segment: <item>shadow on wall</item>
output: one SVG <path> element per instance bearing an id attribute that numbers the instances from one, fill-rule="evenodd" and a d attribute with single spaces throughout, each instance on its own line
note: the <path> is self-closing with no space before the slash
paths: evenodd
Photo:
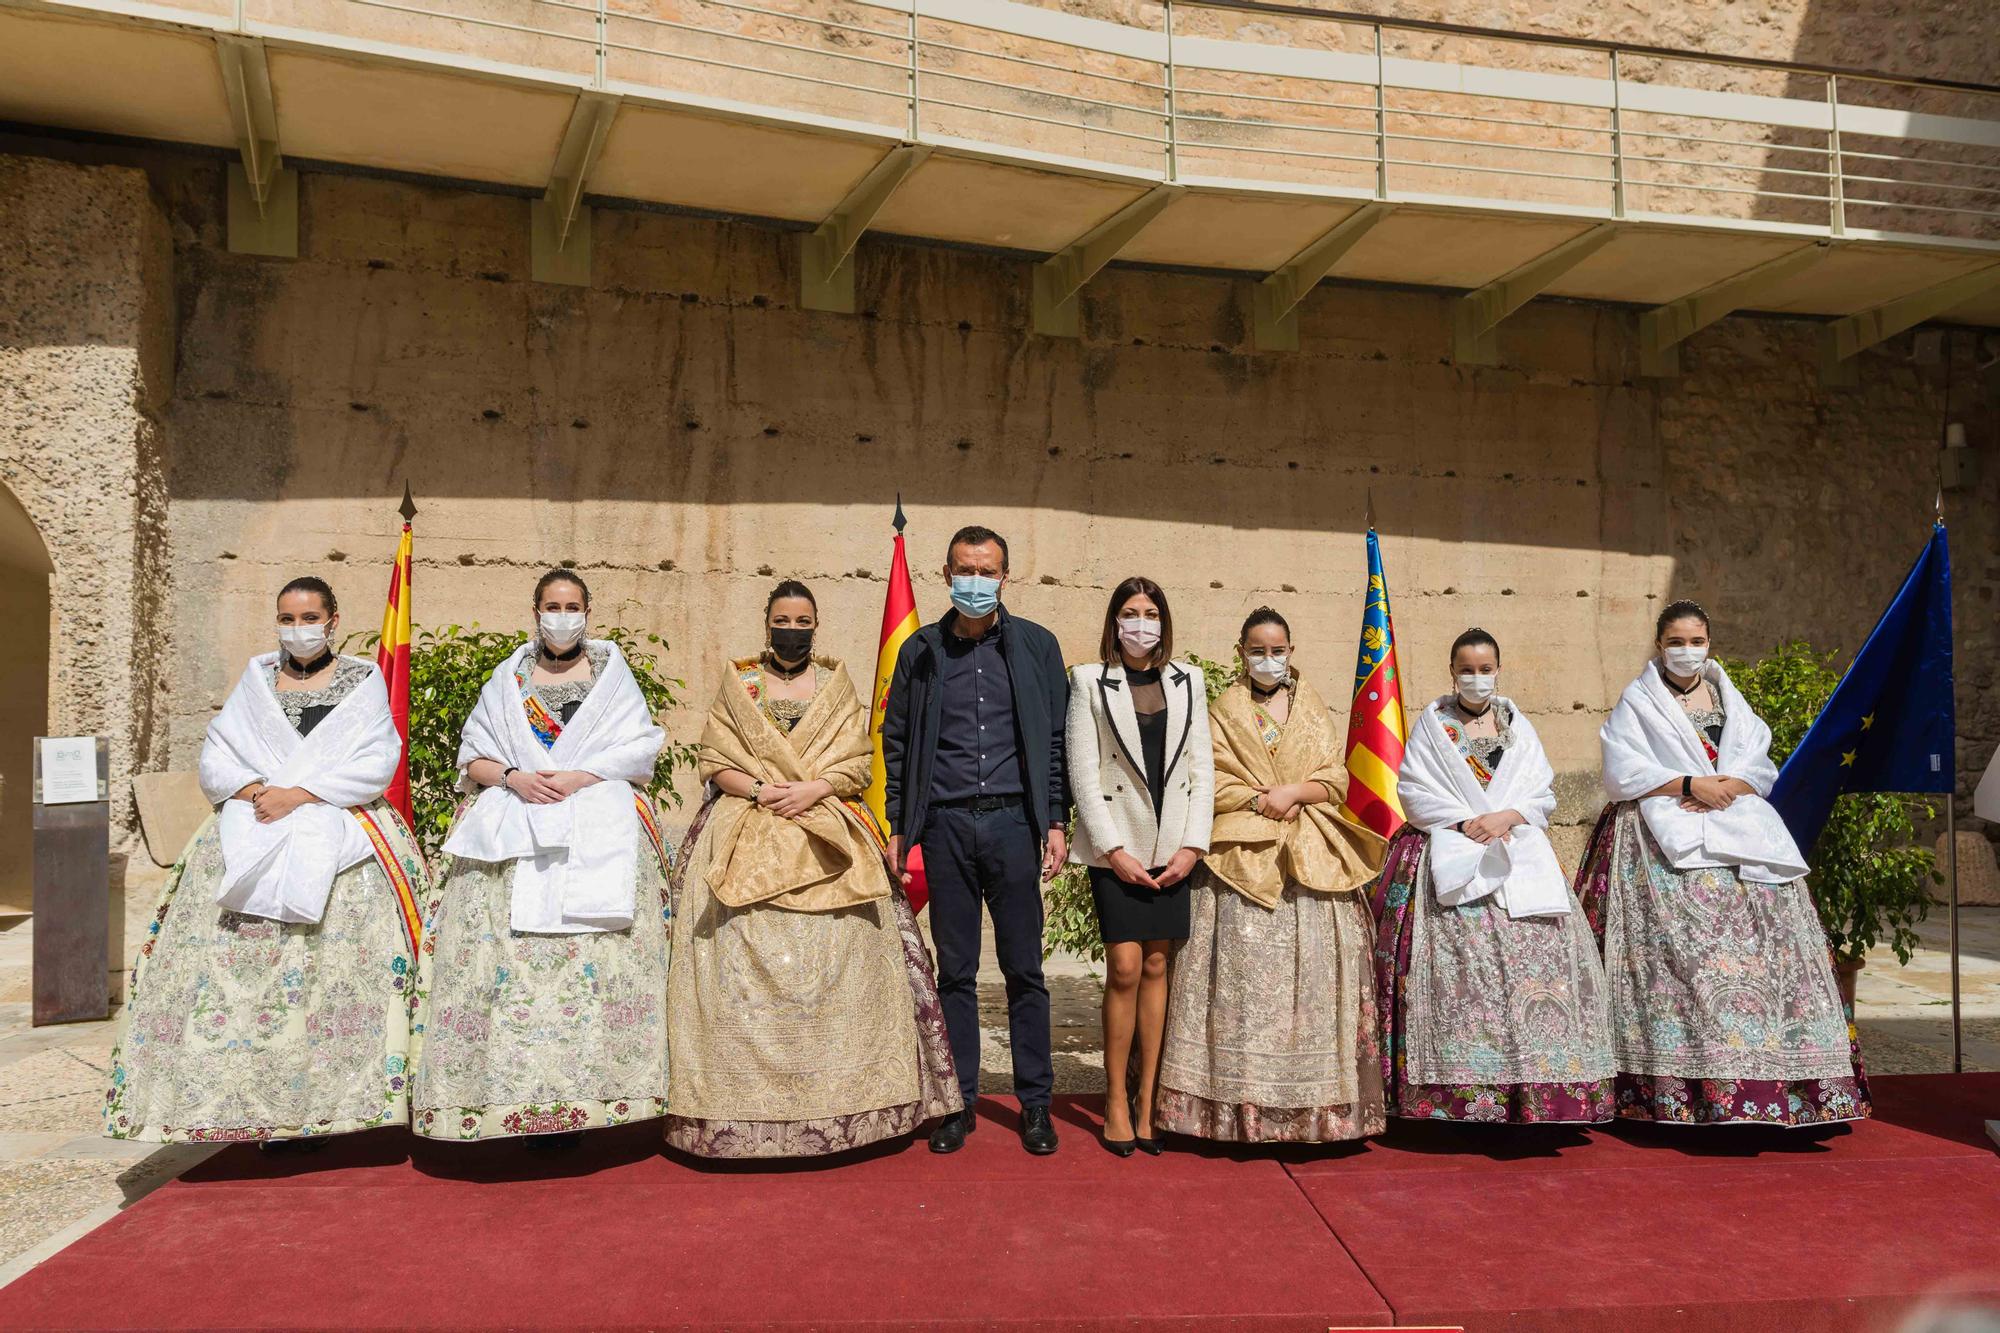
<path id="1" fill-rule="evenodd" d="M 862 316 L 798 310 L 797 236 L 749 224 L 600 208 L 596 220 L 597 285 L 585 291 L 530 283 L 512 266 L 470 274 L 442 255 L 418 261 L 373 237 L 342 240 L 342 262 L 277 264 L 199 248 L 181 253 L 185 321 L 172 426 L 175 501 L 378 497 L 390 509 L 406 475 L 420 497 L 699 506 L 867 505 L 982 506 L 1158 520 L 1238 531 L 1361 532 L 1369 492 L 1383 521 L 1404 536 L 1657 556 L 1667 546 L 1653 388 L 1634 381 L 1627 313 L 1538 305 L 1509 321 L 1509 366 L 1482 370 L 1450 362 L 1450 296 L 1349 287 L 1307 305 L 1304 354 L 1254 354 L 1245 311 L 1250 285 L 1212 277 L 1112 269 L 1086 291 L 1084 341 L 1040 338 L 1028 333 L 1028 265 L 1007 257 L 875 242 L 858 252 Z M 309 175 L 306 203 L 322 236 L 376 209 L 432 206 L 408 185 Z M 520 200 L 457 197 L 457 209 L 493 213 L 494 233 L 511 236 Z"/>
<path id="2" fill-rule="evenodd" d="M 54 569 L 38 530 L 11 490 L 0 484 L 0 623 L 8 626 L 8 651 L 0 660 L 0 912 L 33 910 L 32 842 L 33 738 L 45 731 L 48 724 L 50 601 L 50 576 Z"/>

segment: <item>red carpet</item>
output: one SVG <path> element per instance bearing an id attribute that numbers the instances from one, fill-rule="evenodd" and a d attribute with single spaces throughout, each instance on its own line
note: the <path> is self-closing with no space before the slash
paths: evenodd
<path id="1" fill-rule="evenodd" d="M 990 1328 L 1323 1330 L 1330 1325 L 1462 1324 L 1471 1329 L 1882 1329 L 1926 1292 L 1976 1293 L 2000 1303 L 2000 1162 L 1980 1123 L 2000 1113 L 2000 1076 L 1878 1078 L 1878 1119 L 1847 1128 L 1804 1132 L 1629 1126 L 1594 1133 L 1400 1123 L 1385 1139 L 1338 1149 L 1244 1149 L 1183 1143 L 1160 1159 L 1114 1159 L 1094 1144 L 1095 1115 L 1062 1104 L 1063 1152 L 1037 1160 L 1019 1150 L 1011 1107 L 992 1104 L 965 1152 L 949 1159 L 903 1144 L 826 1164 L 702 1164 L 663 1153 L 653 1124 L 596 1133 L 568 1157 L 535 1157 L 514 1144 L 439 1145 L 388 1132 L 338 1140 L 317 1156 L 271 1158 L 237 1147 L 157 1192 L 0 1292 L 0 1327 L 538 1327 L 897 1330 Z"/>

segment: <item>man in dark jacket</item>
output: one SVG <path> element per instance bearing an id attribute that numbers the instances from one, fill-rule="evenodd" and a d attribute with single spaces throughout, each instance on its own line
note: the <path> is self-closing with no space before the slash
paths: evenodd
<path id="1" fill-rule="evenodd" d="M 912 635 L 898 654 L 882 734 L 892 858 L 900 873 L 906 847 L 921 846 L 930 892 L 931 926 L 937 952 L 939 989 L 965 1108 L 939 1125 L 929 1139 L 933 1152 L 955 1152 L 975 1127 L 980 1041 L 977 990 L 982 901 L 992 916 L 998 961 L 1006 982 L 1015 1088 L 1023 1108 L 1022 1141 L 1032 1154 L 1054 1153 L 1058 1144 L 1048 1111 L 1053 1083 L 1049 999 L 1042 969 L 1043 883 L 1052 878 L 1067 857 L 1065 832 L 1069 803 L 1063 750 L 1069 682 L 1056 638 L 1041 626 L 1008 614 L 998 599 L 1007 579 L 1008 551 L 1004 537 L 974 525 L 952 537 L 945 567 L 954 610 Z"/>

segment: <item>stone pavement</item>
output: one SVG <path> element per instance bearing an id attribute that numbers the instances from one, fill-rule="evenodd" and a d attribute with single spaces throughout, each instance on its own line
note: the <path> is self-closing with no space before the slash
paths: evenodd
<path id="1" fill-rule="evenodd" d="M 0 920 L 0 1285 L 207 1156 L 214 1149 L 119 1143 L 98 1138 L 98 1107 L 106 1082 L 116 1020 L 40 1028 L 29 1027 L 29 968 L 32 922 Z M 1858 989 L 1862 1046 L 1872 1073 L 1942 1072 L 1949 1069 L 1949 992 L 1946 929 L 1941 908 L 1921 929 L 1923 944 L 1906 969 L 1885 949 L 1875 951 L 1861 976 Z M 1102 1087 L 1098 1008 L 1100 968 L 1060 956 L 1048 962 L 1057 1091 L 1092 1091 Z M 2000 907 L 1965 908 L 1962 919 L 1962 975 L 1966 1070 L 2000 1070 Z M 988 943 L 980 987 L 983 1024 L 982 1092 L 1009 1092 L 1004 989 Z"/>

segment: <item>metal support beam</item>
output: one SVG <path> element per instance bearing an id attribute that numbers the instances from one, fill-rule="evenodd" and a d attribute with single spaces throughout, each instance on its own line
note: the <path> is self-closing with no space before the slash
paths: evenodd
<path id="1" fill-rule="evenodd" d="M 1999 286 L 2000 264 L 1993 264 L 1952 278 L 1922 290 L 1824 324 L 1821 334 L 1821 368 L 1823 380 L 1831 384 L 1853 383 L 1852 359 L 1860 352 Z"/>
<path id="2" fill-rule="evenodd" d="M 849 192 L 816 229 L 801 239 L 801 307 L 839 313 L 856 312 L 855 270 L 851 254 L 865 231 L 900 186 L 932 153 L 930 146 L 904 145 L 890 150 Z"/>
<path id="3" fill-rule="evenodd" d="M 1503 320 L 1609 242 L 1617 235 L 1618 225 L 1606 221 L 1570 239 L 1466 295 L 1457 305 L 1454 334 L 1454 357 L 1462 364 L 1498 365 L 1497 327 Z"/>
<path id="4" fill-rule="evenodd" d="M 1299 347 L 1297 306 L 1335 266 L 1394 206 L 1386 203 L 1372 203 L 1359 208 L 1264 279 L 1253 290 L 1253 342 L 1260 351 L 1296 351 Z"/>
<path id="5" fill-rule="evenodd" d="M 220 73 L 233 124 L 240 162 L 231 166 L 228 181 L 228 247 L 232 252 L 296 258 L 298 230 L 297 175 L 283 166 L 278 124 L 265 49 L 260 39 L 218 34 L 215 39 Z"/>
<path id="6" fill-rule="evenodd" d="M 1833 249 L 1831 241 L 1820 241 L 1786 253 L 1646 312 L 1639 321 L 1641 373 L 1654 377 L 1674 377 L 1680 373 L 1678 345 L 1688 337 L 1737 310 L 1751 306 L 1761 296 L 1822 260 Z"/>
<path id="7" fill-rule="evenodd" d="M 1033 272 L 1032 319 L 1034 332 L 1048 336 L 1077 337 L 1080 333 L 1078 293 L 1087 282 L 1152 222 L 1183 190 L 1180 186 L 1161 184 L 1128 205 L 1064 249 L 1038 264 Z"/>
<path id="8" fill-rule="evenodd" d="M 587 286 L 590 280 L 590 209 L 582 203 L 590 173 L 617 114 L 619 97 L 587 90 L 579 94 L 552 166 L 549 184 L 540 200 L 531 201 L 531 277 L 535 281 Z"/>

